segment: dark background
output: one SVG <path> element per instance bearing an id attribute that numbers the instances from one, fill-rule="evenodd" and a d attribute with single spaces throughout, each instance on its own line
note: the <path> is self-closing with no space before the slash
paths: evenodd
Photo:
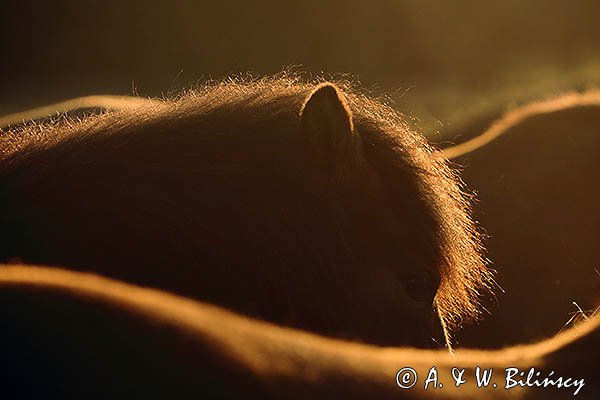
<path id="1" fill-rule="evenodd" d="M 289 66 L 316 74 L 348 74 L 376 95 L 389 94 L 397 109 L 417 118 L 420 128 L 435 139 L 466 129 L 481 128 L 511 105 L 572 89 L 580 89 L 600 83 L 600 2 L 549 0 L 532 1 L 508 0 L 492 2 L 398 0 L 394 1 L 310 0 L 299 2 L 273 1 L 160 1 L 2 0 L 0 11 L 0 115 L 73 97 L 92 94 L 139 94 L 145 96 L 160 96 L 187 87 L 194 82 L 249 71 L 259 75 L 276 73 Z"/>

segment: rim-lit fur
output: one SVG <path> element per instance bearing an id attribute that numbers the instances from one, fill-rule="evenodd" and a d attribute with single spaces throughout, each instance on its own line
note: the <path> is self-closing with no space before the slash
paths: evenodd
<path id="1" fill-rule="evenodd" d="M 352 89 L 348 83 L 336 82 L 351 111 L 354 130 L 360 135 L 362 151 L 350 153 L 364 158 L 366 162 L 348 163 L 348 168 L 359 166 L 378 176 L 393 202 L 400 207 L 414 206 L 406 197 L 407 184 L 418 191 L 419 204 L 413 211 L 419 214 L 433 251 L 438 255 L 437 267 L 442 278 L 434 302 L 444 327 L 450 330 L 479 315 L 479 299 L 482 290 L 488 290 L 491 277 L 482 257 L 482 247 L 477 229 L 470 217 L 470 196 L 463 191 L 461 181 L 442 156 L 428 145 L 423 136 L 411 130 L 400 115 L 391 108 Z M 177 98 L 98 116 L 91 116 L 77 122 L 60 120 L 58 124 L 32 124 L 2 133 L 0 140 L 0 177 L 20 168 L 27 168 L 30 155 L 41 150 L 52 150 L 56 160 L 78 156 L 77 144 L 92 139 L 99 130 L 115 135 L 127 130 L 128 126 L 143 121 L 155 127 L 195 116 L 202 116 L 205 124 L 215 124 L 224 119 L 238 121 L 240 126 L 249 123 L 255 127 L 268 124 L 282 124 L 277 130 L 281 132 L 298 121 L 303 102 L 315 87 L 315 82 L 305 83 L 295 76 L 285 75 L 261 80 L 233 79 L 200 87 Z M 127 146 L 129 142 L 116 140 L 110 145 Z M 354 170 L 347 175 L 359 177 L 361 172 Z M 43 175 L 33 178 L 43 182 Z M 135 141 L 135 134 L 126 141 Z"/>

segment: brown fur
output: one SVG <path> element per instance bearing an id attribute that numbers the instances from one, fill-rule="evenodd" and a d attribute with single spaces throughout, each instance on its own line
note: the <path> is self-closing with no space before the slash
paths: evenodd
<path id="1" fill-rule="evenodd" d="M 479 149 L 491 142 L 504 135 L 511 129 L 517 126 L 527 120 L 537 116 L 550 114 L 582 107 L 600 106 L 600 90 L 594 89 L 582 93 L 576 92 L 564 93 L 546 100 L 536 101 L 520 106 L 508 112 L 500 118 L 492 123 L 489 128 L 477 135 L 464 142 L 443 150 L 443 155 L 450 159 L 459 158 Z M 449 134 L 449 136 L 454 136 L 457 134 Z"/>
<path id="2" fill-rule="evenodd" d="M 97 272 L 136 283 L 151 285 L 222 305 L 268 320 L 331 334 L 349 333 L 357 338 L 379 343 L 417 343 L 424 331 L 403 338 L 411 317 L 399 315 L 394 307 L 370 299 L 379 289 L 360 295 L 361 281 L 371 278 L 370 263 L 404 267 L 425 264 L 441 277 L 434 304 L 444 324 L 452 328 L 479 314 L 478 297 L 491 279 L 483 264 L 478 234 L 469 216 L 469 202 L 456 175 L 448 167 L 443 157 L 428 146 L 422 136 L 411 131 L 395 111 L 338 83 L 339 98 L 351 114 L 350 129 L 359 135 L 343 158 L 327 157 L 344 151 L 335 141 L 330 151 L 303 138 L 299 114 L 316 86 L 288 76 L 249 81 L 233 80 L 206 86 L 175 99 L 54 125 L 34 124 L 3 133 L 0 142 L 0 244 L 0 256 Z M 329 179 L 331 159 L 339 173 L 348 179 Z"/>
<path id="3" fill-rule="evenodd" d="M 554 338 L 537 343 L 494 351 L 458 350 L 455 357 L 444 351 L 376 347 L 330 339 L 253 320 L 216 307 L 156 290 L 134 286 L 94 275 L 43 267 L 1 266 L 0 274 L 0 315 L 4 321 L 11 319 L 0 331 L 3 358 L 0 379 L 5 395 L 16 389 L 15 397 L 105 398 L 110 397 L 178 398 L 343 399 L 554 399 L 571 397 L 574 389 L 532 388 L 503 390 L 501 373 L 507 367 L 534 368 L 547 374 L 552 369 L 556 375 L 586 380 L 576 398 L 597 400 L 600 390 L 597 364 L 600 348 L 600 319 L 596 318 Z M 473 378 L 456 389 L 450 376 L 452 367 L 467 368 L 464 377 L 472 378 L 475 366 L 494 369 L 498 388 L 475 386 Z M 395 383 L 396 372 L 405 367 L 413 367 L 420 374 L 418 383 L 413 389 L 401 390 Z M 436 366 L 443 388 L 423 390 L 424 379 L 431 366 Z"/>
<path id="4" fill-rule="evenodd" d="M 492 314 L 476 327 L 470 327 L 461 333 L 459 344 L 480 347 L 494 347 L 536 340 L 559 332 L 578 306 L 590 313 L 600 305 L 600 280 L 597 245 L 600 234 L 600 215 L 597 210 L 600 199 L 599 175 L 597 149 L 600 145 L 600 91 L 596 89 L 580 93 L 567 93 L 548 100 L 533 102 L 514 109 L 496 121 L 479 138 L 445 151 L 449 155 L 457 155 L 454 161 L 464 165 L 463 177 L 469 187 L 477 192 L 479 200 L 475 208 L 475 215 L 488 232 L 487 248 L 494 267 L 498 271 L 497 280 L 504 291 L 488 306 Z"/>
<path id="5" fill-rule="evenodd" d="M 0 128 L 4 128 L 16 125 L 21 125 L 33 120 L 47 118 L 51 118 L 62 113 L 65 113 L 83 109 L 90 109 L 119 110 L 123 109 L 136 108 L 142 105 L 159 105 L 160 101 L 136 97 L 124 96 L 100 95 L 87 96 L 71 99 L 41 107 L 7 115 L 0 116 Z"/>

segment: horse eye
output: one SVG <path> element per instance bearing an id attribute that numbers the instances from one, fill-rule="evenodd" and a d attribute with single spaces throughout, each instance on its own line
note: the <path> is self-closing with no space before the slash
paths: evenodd
<path id="1" fill-rule="evenodd" d="M 424 272 L 403 276 L 399 276 L 399 279 L 403 285 L 407 293 L 413 300 L 421 302 L 432 301 L 436 290 L 433 280 L 430 274 Z"/>

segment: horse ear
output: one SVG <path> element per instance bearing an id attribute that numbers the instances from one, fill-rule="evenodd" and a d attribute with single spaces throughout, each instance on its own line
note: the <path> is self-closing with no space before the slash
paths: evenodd
<path id="1" fill-rule="evenodd" d="M 355 164 L 358 159 L 359 139 L 354 130 L 351 113 L 343 95 L 337 87 L 330 83 L 325 83 L 318 86 L 307 98 L 300 112 L 301 125 L 302 133 L 309 143 L 315 150 L 317 154 L 329 162 L 334 162 L 339 173 L 348 168 L 348 163 Z"/>

